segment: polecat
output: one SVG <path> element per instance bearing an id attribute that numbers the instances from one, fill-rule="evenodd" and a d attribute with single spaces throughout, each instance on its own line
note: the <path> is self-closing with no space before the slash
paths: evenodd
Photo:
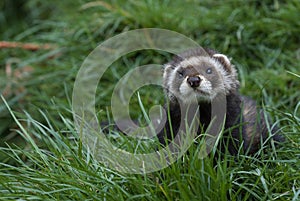
<path id="1" fill-rule="evenodd" d="M 254 100 L 239 94 L 239 83 L 235 66 L 231 64 L 230 59 L 226 56 L 210 49 L 204 49 L 200 48 L 198 49 L 190 50 L 179 55 L 175 56 L 175 58 L 164 66 L 163 73 L 163 84 L 165 91 L 167 100 L 168 98 L 170 115 L 163 130 L 157 135 L 160 143 L 165 144 L 172 140 L 172 136 L 178 132 L 181 117 L 179 101 L 182 104 L 189 104 L 192 98 L 196 98 L 199 108 L 200 118 L 200 124 L 205 130 L 208 126 L 211 120 L 211 111 L 212 107 L 211 102 L 219 97 L 221 93 L 225 93 L 226 99 L 226 115 L 224 132 L 221 147 L 223 152 L 226 148 L 233 155 L 237 154 L 241 145 L 244 151 L 251 154 L 257 152 L 263 142 L 271 135 L 275 141 L 283 141 L 284 138 L 278 134 L 278 128 L 270 126 L 272 133 L 268 133 L 267 123 L 269 120 L 265 116 L 263 111 L 259 111 Z M 198 133 L 201 132 L 199 128 Z"/>

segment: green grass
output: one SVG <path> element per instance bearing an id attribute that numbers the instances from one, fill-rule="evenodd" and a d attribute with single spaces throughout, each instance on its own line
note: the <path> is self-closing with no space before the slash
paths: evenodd
<path id="1" fill-rule="evenodd" d="M 300 24 L 299 20 L 300 1 L 294 0 L 285 2 L 276 0 L 260 1 L 191 1 L 127 1 L 123 0 L 90 2 L 83 0 L 72 1 L 7 0 L 0 2 L 0 40 L 45 44 L 49 43 L 57 46 L 51 50 L 30 51 L 19 48 L 10 49 L 6 48 L 0 50 L 0 93 L 9 83 L 13 88 L 0 101 L 0 167 L 0 200 L 197 200 L 291 200 L 295 201 L 300 199 L 300 93 L 299 89 L 300 83 L 300 49 Z M 71 112 L 72 89 L 76 75 L 83 61 L 92 50 L 103 41 L 124 31 L 151 27 L 170 29 L 186 35 L 204 46 L 208 46 L 232 57 L 232 61 L 238 68 L 242 93 L 256 99 L 261 106 L 270 113 L 272 120 L 278 124 L 287 140 L 279 147 L 266 147 L 254 156 L 241 155 L 234 157 L 227 154 L 224 159 L 216 162 L 212 156 L 202 159 L 198 158 L 199 148 L 196 144 L 190 147 L 187 153 L 175 163 L 160 171 L 142 175 L 120 173 L 98 162 L 82 143 L 78 133 L 75 129 Z M 128 70 L 141 65 L 155 63 L 163 64 L 172 56 L 166 53 L 146 50 L 124 56 L 114 63 L 105 74 L 98 87 L 96 96 L 98 117 L 105 120 L 110 114 L 110 98 L 114 85 Z M 152 106 L 164 102 L 161 89 L 147 87 L 140 90 L 139 94 L 146 111 Z M 20 79 L 8 77 L 5 68 L 9 61 L 16 61 L 11 67 L 15 73 L 29 66 L 34 69 Z M 135 94 L 131 101 L 131 116 L 143 120 L 143 109 L 139 108 L 139 95 Z M 122 142 L 122 147 L 130 149 L 136 145 L 116 132 L 114 136 Z"/>

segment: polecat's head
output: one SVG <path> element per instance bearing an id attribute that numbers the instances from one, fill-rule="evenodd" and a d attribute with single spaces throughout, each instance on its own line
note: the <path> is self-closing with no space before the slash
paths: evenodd
<path id="1" fill-rule="evenodd" d="M 164 66 L 163 81 L 164 86 L 168 97 L 171 101 L 175 98 L 179 99 L 184 102 L 192 101 L 196 97 L 198 101 L 210 101 L 221 93 L 225 93 L 226 95 L 238 88 L 239 84 L 235 67 L 231 63 L 227 56 L 218 53 L 212 50 L 206 50 L 199 48 L 200 49 L 191 50 L 183 53 L 177 56 L 170 62 Z"/>

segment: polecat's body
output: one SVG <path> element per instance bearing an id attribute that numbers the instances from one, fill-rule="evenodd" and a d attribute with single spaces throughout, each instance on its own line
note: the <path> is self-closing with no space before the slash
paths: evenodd
<path id="1" fill-rule="evenodd" d="M 269 135 L 265 116 L 262 111 L 257 112 L 256 102 L 249 98 L 240 95 L 238 91 L 239 83 L 236 70 L 227 57 L 212 50 L 199 48 L 194 50 L 188 51 L 178 56 L 164 67 L 163 82 L 167 99 L 169 103 L 170 118 L 165 125 L 165 129 L 158 134 L 159 141 L 165 145 L 166 140 L 172 140 L 171 133 L 176 134 L 178 131 L 181 119 L 180 104 L 189 104 L 192 99 L 197 100 L 199 107 L 200 119 L 200 123 L 205 130 L 211 121 L 211 101 L 218 98 L 222 93 L 226 96 L 226 118 L 223 139 L 229 138 L 229 141 L 221 140 L 221 149 L 228 149 L 231 154 L 236 154 L 240 146 L 243 145 L 243 149 L 249 153 L 253 153 L 257 151 L 261 144 L 261 140 L 265 140 Z M 284 138 L 278 135 L 274 135 L 275 140 L 280 141 Z M 271 135 L 277 131 L 277 129 L 273 129 Z"/>

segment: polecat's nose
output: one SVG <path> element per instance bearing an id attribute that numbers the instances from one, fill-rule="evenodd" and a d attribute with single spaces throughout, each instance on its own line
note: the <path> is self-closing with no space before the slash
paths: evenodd
<path id="1" fill-rule="evenodd" d="M 188 77 L 187 81 L 192 88 L 195 88 L 200 86 L 201 81 L 200 77 L 196 76 L 192 76 L 194 77 Z"/>

